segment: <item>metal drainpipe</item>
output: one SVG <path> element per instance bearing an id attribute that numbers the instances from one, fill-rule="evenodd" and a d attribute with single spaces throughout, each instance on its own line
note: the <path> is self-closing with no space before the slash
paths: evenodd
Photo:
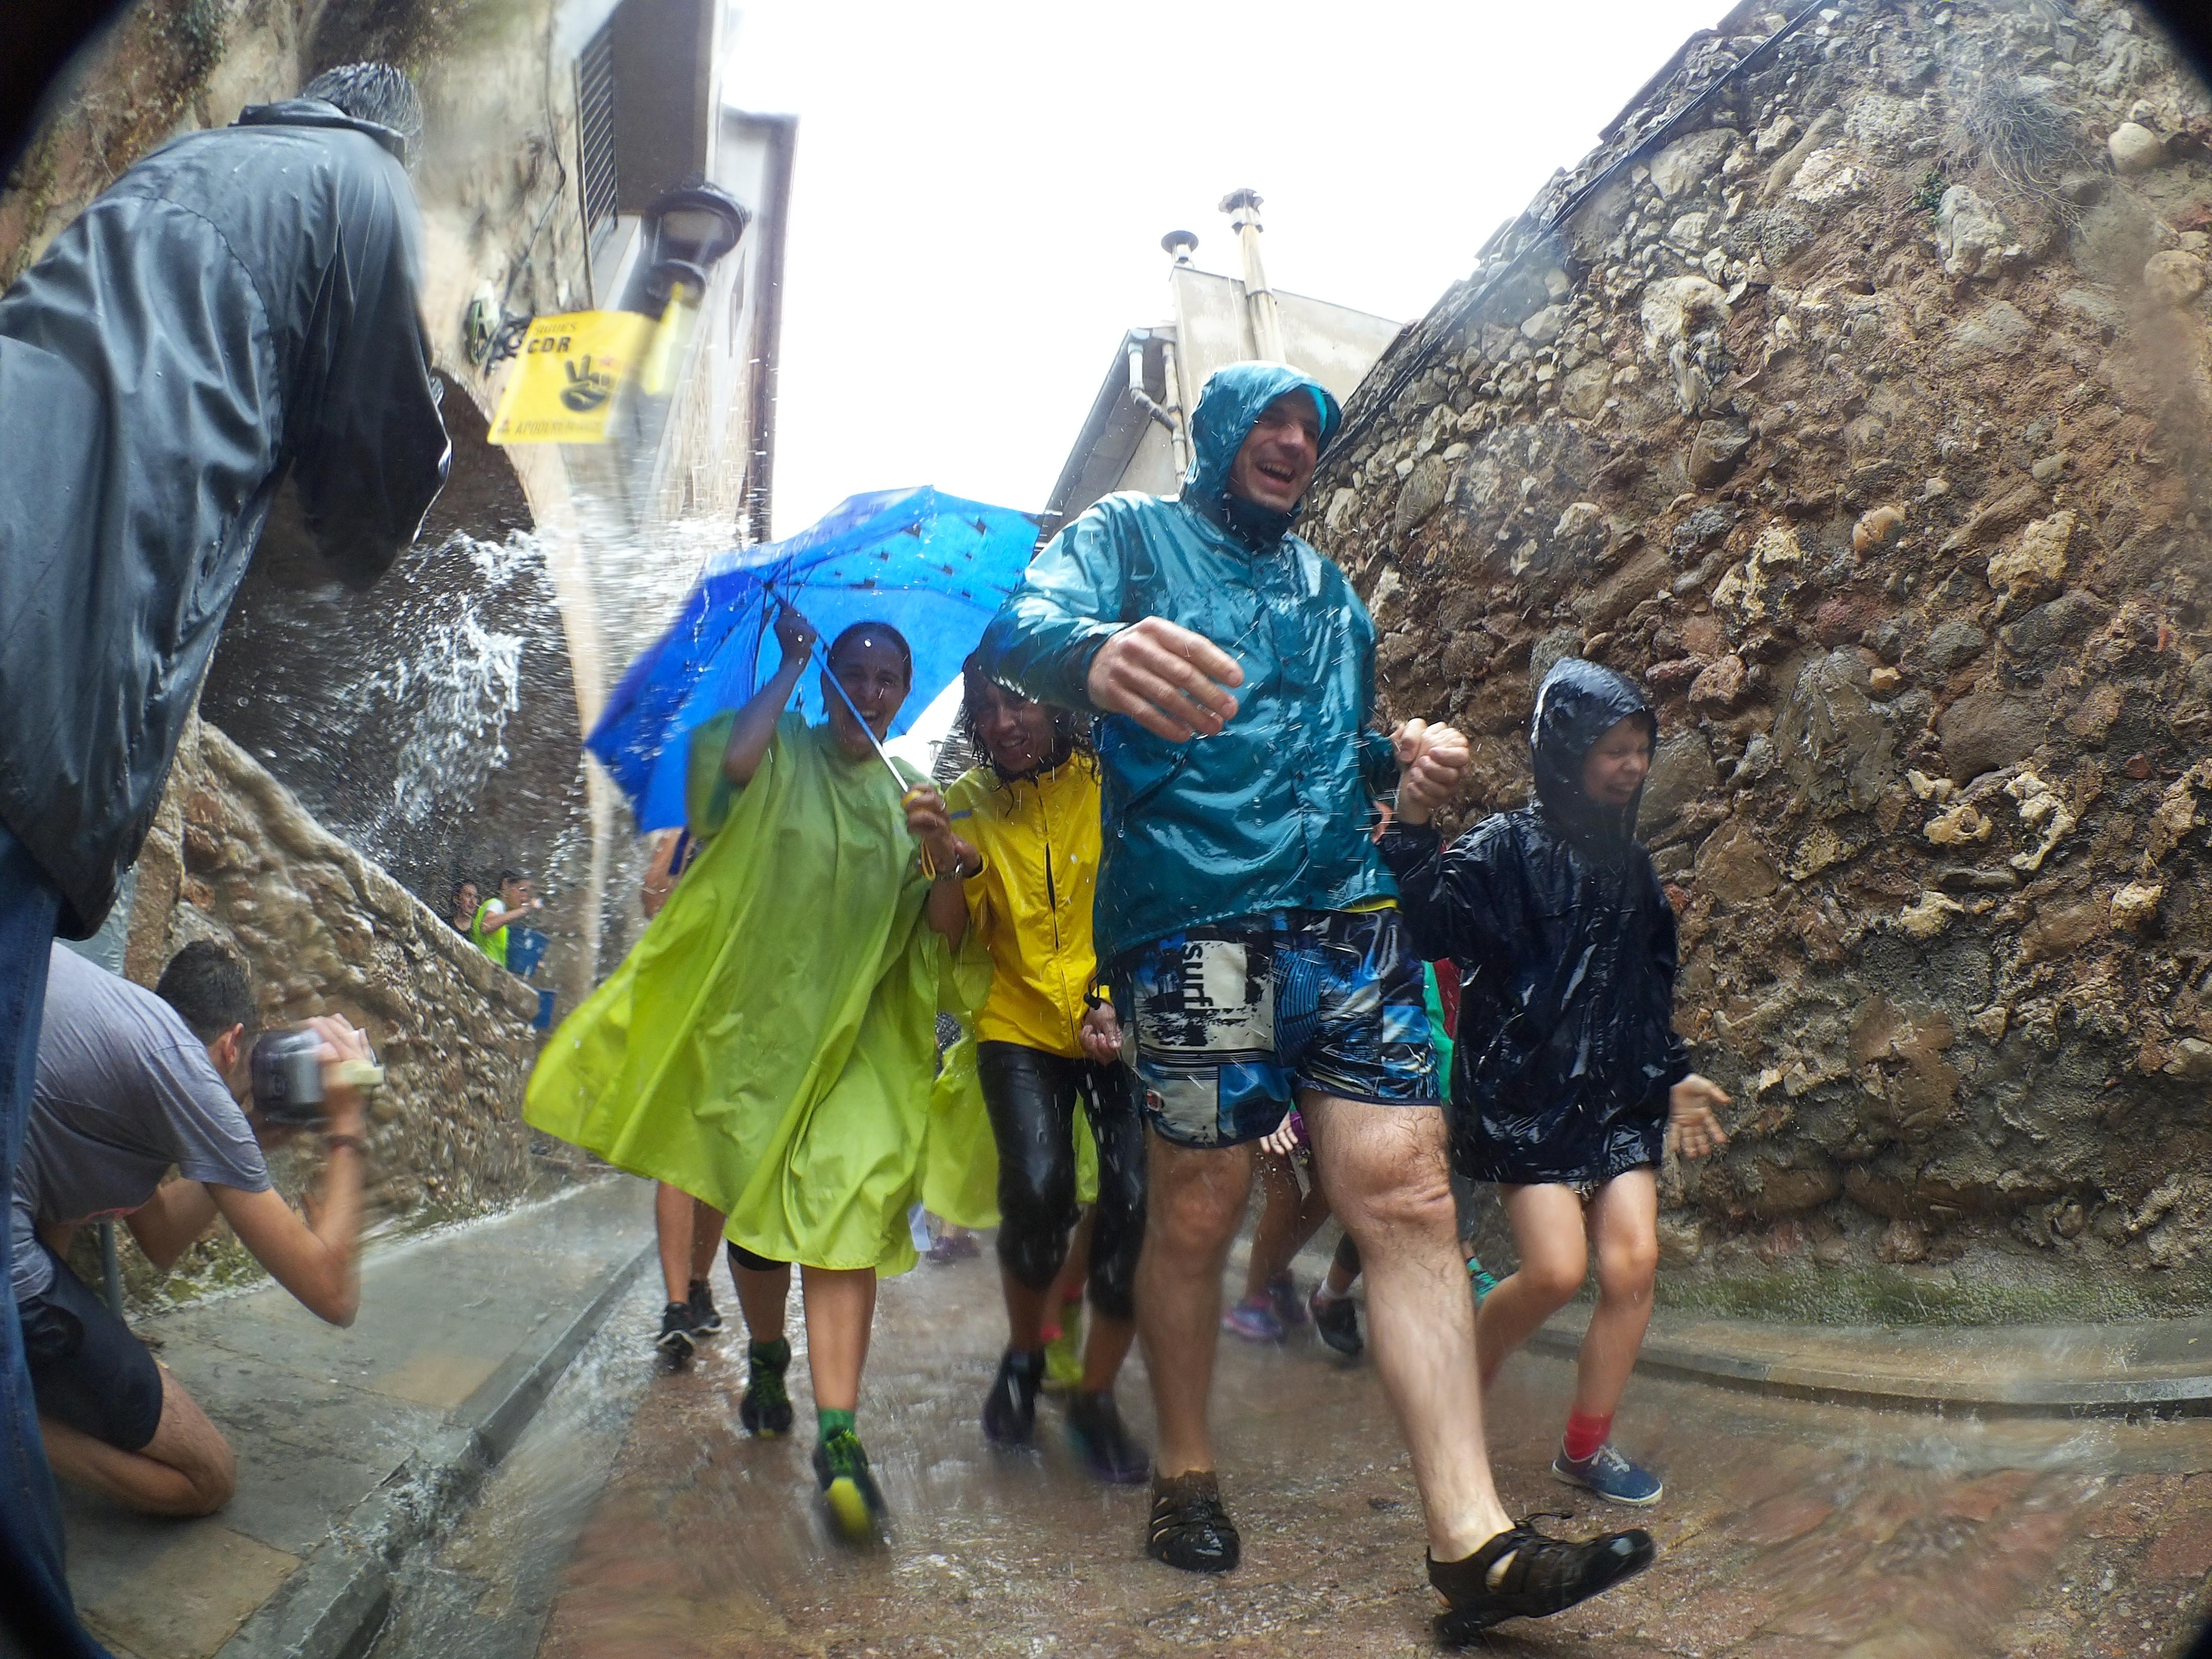
<path id="1" fill-rule="evenodd" d="M 1171 444 L 1180 452 L 1179 433 L 1176 421 L 1170 410 L 1152 398 L 1144 389 L 1142 343 L 1132 343 L 1127 351 L 1128 395 L 1133 404 L 1167 430 Z"/>
<path id="2" fill-rule="evenodd" d="M 1173 341 L 1163 339 L 1164 390 L 1169 411 L 1175 417 L 1170 429 L 1176 475 L 1180 478 L 1188 471 L 1191 459 L 1189 444 L 1182 417 L 1185 403 L 1181 392 L 1176 347 Z"/>
<path id="3" fill-rule="evenodd" d="M 1219 204 L 1220 210 L 1230 215 L 1239 241 L 1247 310 L 1257 356 L 1265 361 L 1283 362 L 1285 357 L 1277 303 L 1265 276 L 1259 246 L 1261 226 L 1259 211 L 1263 200 L 1255 190 L 1243 188 L 1230 192 Z"/>

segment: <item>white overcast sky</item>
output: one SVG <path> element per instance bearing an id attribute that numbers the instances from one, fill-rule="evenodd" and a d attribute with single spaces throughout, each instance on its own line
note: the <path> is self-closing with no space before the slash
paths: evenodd
<path id="1" fill-rule="evenodd" d="M 1579 161 L 1605 124 L 1693 29 L 1717 22 L 1729 0 L 761 0 L 743 8 L 726 63 L 726 96 L 744 108 L 799 115 L 787 261 L 775 486 L 775 533 L 791 535 L 854 492 L 921 483 L 1030 511 L 1041 507 L 1125 329 L 1164 319 L 1166 230 L 1195 231 L 1200 266 L 1234 272 L 1237 259 L 1219 198 L 1246 185 L 1264 195 L 1264 259 L 1274 286 L 1406 320 L 1424 313 L 1501 221 L 1517 214 L 1554 169 Z"/>

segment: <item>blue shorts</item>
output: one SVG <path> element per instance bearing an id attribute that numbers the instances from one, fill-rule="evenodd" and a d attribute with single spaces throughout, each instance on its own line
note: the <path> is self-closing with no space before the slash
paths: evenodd
<path id="1" fill-rule="evenodd" d="M 1396 908 L 1368 911 L 1277 911 L 1176 933 L 1141 946 L 1116 965 L 1116 1000 L 1126 1012 L 1147 1121 L 1167 1140 L 1190 1146 L 1231 1146 L 1256 1139 L 1277 1128 L 1302 1088 L 1376 1105 L 1437 1106 L 1440 1102 L 1439 1081 L 1425 1007 L 1423 969 Z"/>
<path id="2" fill-rule="evenodd" d="M 117 1449 L 137 1453 L 150 1443 L 159 1427 L 164 1394 L 161 1370 L 150 1351 L 56 1253 L 40 1242 L 53 1275 L 47 1289 L 19 1303 L 19 1316 L 38 1411 Z"/>

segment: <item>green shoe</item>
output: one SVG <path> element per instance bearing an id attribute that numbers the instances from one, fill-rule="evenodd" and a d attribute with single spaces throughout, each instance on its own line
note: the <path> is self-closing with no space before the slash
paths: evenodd
<path id="1" fill-rule="evenodd" d="M 1063 1321 L 1059 1333 L 1045 1344 L 1045 1370 L 1042 1383 L 1043 1392 L 1054 1395 L 1071 1394 L 1080 1387 L 1084 1374 L 1080 1340 L 1079 1303 L 1063 1311 Z"/>
<path id="2" fill-rule="evenodd" d="M 813 1465 L 824 1499 L 839 1532 L 849 1543 L 866 1543 L 877 1537 L 886 1516 L 884 1502 L 871 1473 L 866 1453 L 854 1431 L 843 1429 L 817 1446 L 813 1454 Z"/>
<path id="3" fill-rule="evenodd" d="M 749 1348 L 749 1382 L 740 1405 L 740 1420 L 747 1433 L 759 1437 L 778 1437 L 791 1431 L 794 1416 L 785 1383 L 785 1373 L 792 1356 L 788 1340 L 781 1338 L 772 1343 L 752 1343 Z"/>

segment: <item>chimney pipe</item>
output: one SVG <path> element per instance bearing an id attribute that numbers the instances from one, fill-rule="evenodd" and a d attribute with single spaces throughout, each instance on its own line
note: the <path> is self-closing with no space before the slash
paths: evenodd
<path id="1" fill-rule="evenodd" d="M 1246 307 L 1255 356 L 1266 361 L 1282 362 L 1285 356 L 1276 301 L 1264 274 L 1260 249 L 1261 196 L 1249 187 L 1232 191 L 1219 203 L 1219 210 L 1231 216 L 1232 226 L 1238 237 L 1243 261 Z"/>
<path id="2" fill-rule="evenodd" d="M 1161 238 L 1160 246 L 1170 255 L 1176 266 L 1188 266 L 1192 263 L 1191 255 L 1200 242 L 1195 234 L 1184 230 L 1171 230 Z"/>

